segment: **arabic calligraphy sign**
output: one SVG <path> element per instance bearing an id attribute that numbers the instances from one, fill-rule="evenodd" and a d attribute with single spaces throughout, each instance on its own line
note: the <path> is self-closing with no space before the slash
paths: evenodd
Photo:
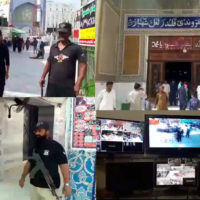
<path id="1" fill-rule="evenodd" d="M 163 36 L 158 36 L 154 37 L 150 37 L 149 40 L 150 49 L 153 50 L 181 50 L 185 49 L 190 50 L 200 50 L 200 37 L 198 36 L 167 36 L 169 37 Z"/>
<path id="2" fill-rule="evenodd" d="M 127 15 L 126 18 L 126 28 L 129 29 L 184 29 L 199 29 L 200 27 L 200 16 L 181 17 L 167 17 L 169 16 L 163 17 L 154 17 L 146 16 L 148 17 L 140 16 Z"/>

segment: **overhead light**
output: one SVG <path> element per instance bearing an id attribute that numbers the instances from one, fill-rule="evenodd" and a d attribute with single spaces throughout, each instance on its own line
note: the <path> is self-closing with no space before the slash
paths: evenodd
<path id="1" fill-rule="evenodd" d="M 184 46 L 183 51 L 183 53 L 187 53 L 187 50 Z"/>

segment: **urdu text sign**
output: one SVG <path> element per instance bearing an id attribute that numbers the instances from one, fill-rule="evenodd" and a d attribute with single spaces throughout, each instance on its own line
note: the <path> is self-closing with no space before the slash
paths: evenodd
<path id="1" fill-rule="evenodd" d="M 169 16 L 164 17 L 140 16 L 135 16 L 127 15 L 126 18 L 126 29 L 199 29 L 200 27 L 200 16 L 181 17 L 167 17 Z"/>

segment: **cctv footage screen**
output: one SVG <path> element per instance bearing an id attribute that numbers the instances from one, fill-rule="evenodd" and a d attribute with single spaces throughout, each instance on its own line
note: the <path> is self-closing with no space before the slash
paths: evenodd
<path id="1" fill-rule="evenodd" d="M 176 166 L 168 164 L 157 164 L 156 169 L 156 185 L 159 186 L 164 186 L 183 185 L 190 185 L 195 183 L 195 166 L 187 166 L 184 164 L 180 164 L 180 166 Z"/>
<path id="2" fill-rule="evenodd" d="M 135 148 L 139 146 L 142 147 L 143 141 L 143 134 L 144 130 L 143 123 L 139 122 L 123 121 L 119 120 L 103 119 L 99 119 L 100 128 L 99 137 L 100 142 L 106 144 L 106 142 L 110 144 L 113 142 L 121 142 L 122 144 L 122 150 L 120 151 L 131 151 Z"/>
<path id="3" fill-rule="evenodd" d="M 164 118 L 149 118 L 149 147 L 152 148 L 199 148 L 200 146 L 200 119 L 186 119 Z"/>

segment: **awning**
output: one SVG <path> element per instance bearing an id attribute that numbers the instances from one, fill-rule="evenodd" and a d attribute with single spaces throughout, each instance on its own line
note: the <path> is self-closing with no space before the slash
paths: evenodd
<path id="1" fill-rule="evenodd" d="M 12 28 L 11 31 L 11 33 L 18 34 L 25 34 L 26 32 L 22 30 L 16 28 Z"/>

